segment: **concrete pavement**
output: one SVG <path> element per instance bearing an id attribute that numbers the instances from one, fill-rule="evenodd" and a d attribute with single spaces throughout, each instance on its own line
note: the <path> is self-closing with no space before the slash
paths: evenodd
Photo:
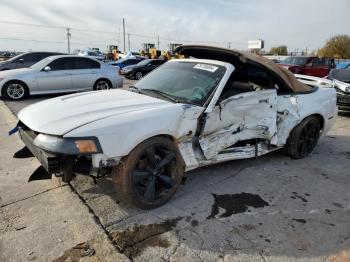
<path id="1" fill-rule="evenodd" d="M 70 262 L 76 258 L 85 255 L 85 261 L 129 261 L 126 257 L 120 254 L 108 238 L 103 229 L 96 221 L 94 216 L 87 207 L 67 184 L 61 183 L 57 180 L 47 180 L 28 183 L 28 177 L 40 164 L 34 159 L 27 159 L 21 160 L 12 158 L 13 153 L 20 149 L 23 145 L 16 135 L 9 137 L 7 133 L 17 121 L 4 104 L 0 100 L 0 230 L 0 261 L 5 262 L 16 261 L 51 261 L 60 258 L 78 244 L 83 243 L 96 253 L 92 256 L 82 254 L 81 250 L 72 253 Z"/>
<path id="2" fill-rule="evenodd" d="M 11 154 L 21 147 L 21 143 L 16 136 L 9 137 L 4 133 L 17 121 L 12 117 L 4 118 L 4 110 L 9 115 L 6 107 L 2 105 L 0 123 L 0 194 L 1 200 L 0 217 L 0 261 L 24 261 L 28 260 L 47 261 L 61 257 L 61 261 L 83 247 L 75 245 L 83 242 L 96 251 L 96 256 L 83 258 L 117 261 L 129 258 L 135 261 L 350 261 L 350 171 L 350 114 L 338 116 L 335 126 L 319 143 L 311 156 L 301 160 L 293 160 L 279 152 L 256 159 L 236 161 L 199 169 L 188 173 L 187 179 L 170 202 L 164 206 L 150 211 L 144 211 L 126 205 L 115 191 L 110 177 L 102 178 L 96 186 L 89 177 L 77 177 L 71 188 L 56 181 L 37 181 L 27 184 L 28 177 L 38 164 L 35 160 L 13 160 Z"/>

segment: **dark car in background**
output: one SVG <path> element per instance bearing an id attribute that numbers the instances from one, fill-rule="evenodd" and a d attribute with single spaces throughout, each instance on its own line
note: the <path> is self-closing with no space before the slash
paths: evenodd
<path id="1" fill-rule="evenodd" d="M 158 67 L 166 62 L 165 60 L 153 59 L 147 59 L 142 61 L 135 65 L 125 67 L 121 70 L 121 74 L 125 76 L 126 78 L 135 79 L 139 80 L 140 79 L 147 74 Z"/>
<path id="2" fill-rule="evenodd" d="M 339 84 L 341 83 L 342 84 L 342 88 L 335 86 L 335 87 L 337 94 L 337 103 L 339 110 L 346 111 L 350 111 L 350 65 L 348 65 L 342 69 L 332 69 L 328 75 L 328 79 L 332 80 Z M 346 85 L 348 86 L 343 86 Z"/>
<path id="3" fill-rule="evenodd" d="M 121 69 L 125 67 L 137 64 L 145 59 L 146 58 L 137 57 L 139 58 L 126 58 L 118 60 L 114 62 L 110 62 L 109 64 L 113 66 L 117 66 Z"/>
<path id="4" fill-rule="evenodd" d="M 328 75 L 331 69 L 335 68 L 335 62 L 333 58 L 323 58 L 303 56 L 293 56 L 287 58 L 280 63 L 279 66 L 283 67 L 296 74 L 308 75 L 318 77 L 324 77 Z"/>
<path id="5" fill-rule="evenodd" d="M 9 70 L 13 69 L 26 68 L 31 66 L 47 57 L 57 55 L 61 55 L 61 53 L 53 52 L 27 52 L 29 53 L 24 53 L 14 57 L 2 62 L 0 62 L 0 71 Z"/>

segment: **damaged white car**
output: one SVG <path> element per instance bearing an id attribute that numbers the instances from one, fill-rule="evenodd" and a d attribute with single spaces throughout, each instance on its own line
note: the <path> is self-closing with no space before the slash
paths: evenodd
<path id="1" fill-rule="evenodd" d="M 115 185 L 126 201 L 145 209 L 157 207 L 169 200 L 179 186 L 184 172 L 203 166 L 230 160 L 256 157 L 283 148 L 292 158 L 302 158 L 308 155 L 315 147 L 321 135 L 327 132 L 334 122 L 337 113 L 336 102 L 336 93 L 334 89 L 306 85 L 297 80 L 289 71 L 278 67 L 269 60 L 247 53 L 226 49 L 204 46 L 187 46 L 178 47 L 177 52 L 189 58 L 169 61 L 126 90 L 109 90 L 102 92 L 91 92 L 69 95 L 51 99 L 29 106 L 21 111 L 18 116 L 20 121 L 12 133 L 18 129 L 22 140 L 29 152 L 26 156 L 35 155 L 48 173 L 62 176 L 64 181 L 69 181 L 76 174 L 92 174 L 98 170 L 111 168 Z"/>

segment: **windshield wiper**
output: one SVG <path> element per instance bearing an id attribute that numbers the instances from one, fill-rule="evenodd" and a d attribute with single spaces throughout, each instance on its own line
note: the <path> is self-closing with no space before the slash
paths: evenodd
<path id="1" fill-rule="evenodd" d="M 142 89 L 138 91 L 143 92 L 143 91 L 150 92 L 151 92 L 161 96 L 162 97 L 171 101 L 175 103 L 179 103 L 180 101 L 172 96 L 169 95 L 164 92 L 161 91 L 156 89 Z"/>
<path id="2" fill-rule="evenodd" d="M 133 85 L 132 85 L 128 87 L 129 90 L 133 92 L 141 93 L 138 87 L 137 87 Z"/>
<path id="3" fill-rule="evenodd" d="M 128 89 L 132 89 L 139 90 L 139 88 L 135 87 L 137 86 L 132 85 L 128 87 L 130 88 Z"/>

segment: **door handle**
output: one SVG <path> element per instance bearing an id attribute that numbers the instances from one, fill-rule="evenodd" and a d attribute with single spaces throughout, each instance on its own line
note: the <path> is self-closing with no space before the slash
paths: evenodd
<path id="1" fill-rule="evenodd" d="M 258 103 L 269 103 L 269 99 L 262 99 L 258 101 L 260 102 Z"/>

